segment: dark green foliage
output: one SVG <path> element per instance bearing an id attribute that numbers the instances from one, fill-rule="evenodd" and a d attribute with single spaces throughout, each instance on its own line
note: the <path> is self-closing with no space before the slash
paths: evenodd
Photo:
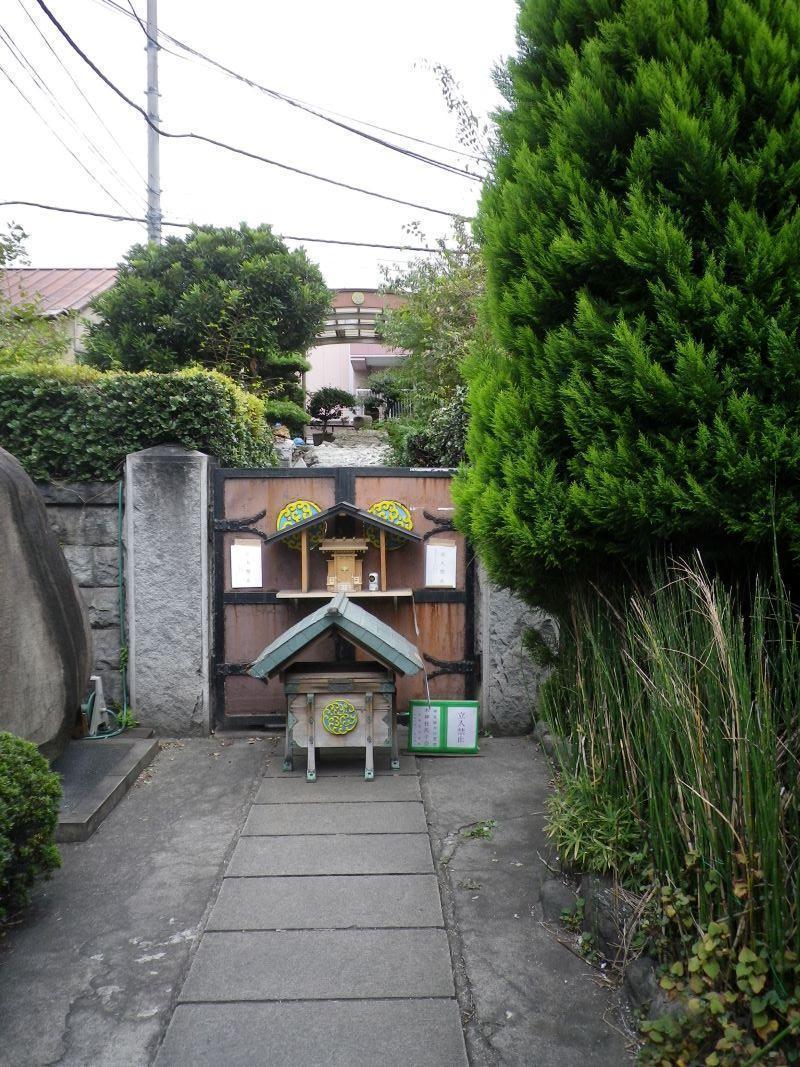
<path id="1" fill-rule="evenodd" d="M 331 420 L 340 418 L 344 408 L 355 408 L 355 397 L 348 391 L 334 387 L 324 387 L 310 395 L 308 402 L 308 410 L 311 416 L 322 423 L 323 433 L 327 428 L 328 424 Z"/>
<path id="2" fill-rule="evenodd" d="M 800 555 L 800 211 L 800 4 L 793 0 L 521 0 L 518 54 L 502 80 L 508 106 L 501 115 L 494 180 L 485 188 L 477 227 L 488 265 L 488 315 L 501 351 L 489 352 L 470 366 L 470 470 L 457 484 L 458 517 L 495 576 L 535 601 L 550 601 L 564 578 L 643 558 L 653 546 L 700 547 L 708 561 L 735 561 L 771 545 L 773 516 L 781 552 L 796 561 Z"/>
<path id="3" fill-rule="evenodd" d="M 220 374 L 196 369 L 166 374 L 101 373 L 85 367 L 19 367 L 0 374 L 0 444 L 15 456 L 33 479 L 77 481 L 114 480 L 120 476 L 126 454 L 162 443 L 174 443 L 213 454 L 223 466 L 261 467 L 275 465 L 274 453 L 265 403 Z"/>
<path id="4" fill-rule="evenodd" d="M 96 299 L 94 306 L 102 321 L 91 326 L 87 342 L 87 362 L 102 369 L 171 371 L 195 364 L 218 370 L 268 397 L 303 404 L 300 373 L 308 368 L 304 353 L 313 342 L 329 304 L 329 294 L 319 270 L 302 249 L 290 251 L 266 224 L 253 229 L 243 224 L 238 228 L 194 227 L 186 237 L 168 237 L 162 245 L 135 245 L 123 260 L 116 285 Z M 303 421 L 299 410 L 293 419 Z"/>
<path id="5" fill-rule="evenodd" d="M 403 466 L 428 467 L 456 467 L 464 458 L 467 427 L 467 413 L 465 408 L 466 388 L 461 386 L 454 388 L 451 396 L 429 412 L 425 417 L 413 416 L 392 420 L 386 424 L 392 451 L 391 463 Z"/>
<path id="6" fill-rule="evenodd" d="M 0 922 L 28 904 L 28 892 L 37 877 L 44 876 L 61 865 L 54 839 L 58 817 L 61 788 L 58 776 L 50 770 L 47 762 L 39 753 L 35 745 L 6 732 L 0 732 Z"/>

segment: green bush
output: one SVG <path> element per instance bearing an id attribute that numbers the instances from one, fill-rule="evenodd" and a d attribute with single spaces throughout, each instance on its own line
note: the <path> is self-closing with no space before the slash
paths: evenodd
<path id="1" fill-rule="evenodd" d="M 168 442 L 213 454 L 224 467 L 274 466 L 275 458 L 265 401 L 243 390 L 220 373 L 191 369 L 168 374 L 145 373 L 102 373 L 86 367 L 27 366 L 0 373 L 0 445 L 15 455 L 33 479 L 74 481 L 113 480 L 120 476 L 125 454 Z"/>
<path id="2" fill-rule="evenodd" d="M 499 141 L 492 179 L 485 186 L 477 228 L 488 266 L 488 312 L 499 349 L 471 366 L 470 472 L 456 483 L 458 518 L 496 579 L 538 602 L 555 602 L 564 577 L 647 557 L 650 550 L 667 544 L 682 554 L 698 546 L 708 560 L 738 561 L 771 549 L 773 517 L 784 558 L 800 559 L 800 384 L 796 345 L 800 326 L 800 120 L 800 5 L 797 0 L 708 3 L 655 0 L 520 0 L 518 51 L 501 82 L 508 103 L 499 116 Z"/>
<path id="3" fill-rule="evenodd" d="M 60 857 L 53 840 L 58 818 L 61 788 L 58 776 L 50 770 L 47 762 L 39 753 L 35 745 L 6 732 L 0 732 L 0 922 L 26 905 L 29 898 L 28 892 L 37 877 L 44 876 L 60 866 Z"/>
<path id="4" fill-rule="evenodd" d="M 443 401 L 424 418 L 414 416 L 389 420 L 386 426 L 392 450 L 391 463 L 402 466 L 427 467 L 456 467 L 464 460 L 468 417 L 465 406 L 466 388 L 458 386 L 451 398 Z"/>
<path id="5" fill-rule="evenodd" d="M 334 387 L 324 387 L 310 395 L 308 402 L 308 411 L 312 417 L 322 422 L 323 432 L 327 429 L 328 423 L 333 419 L 337 419 L 341 417 L 343 409 L 355 407 L 355 397 L 348 391 Z"/>

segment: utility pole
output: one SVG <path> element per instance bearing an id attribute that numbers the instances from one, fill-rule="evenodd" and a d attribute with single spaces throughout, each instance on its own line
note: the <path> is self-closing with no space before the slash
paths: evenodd
<path id="1" fill-rule="evenodd" d="M 147 112 L 149 121 L 148 128 L 148 177 L 147 200 L 147 220 L 148 242 L 161 243 L 161 212 L 160 161 L 159 157 L 160 139 L 158 131 L 159 117 L 157 18 L 157 0 L 147 0 Z"/>

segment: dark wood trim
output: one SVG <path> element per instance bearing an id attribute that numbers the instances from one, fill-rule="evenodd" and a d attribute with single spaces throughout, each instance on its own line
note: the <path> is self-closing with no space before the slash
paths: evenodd
<path id="1" fill-rule="evenodd" d="M 224 605 L 253 605 L 292 604 L 291 598 L 285 597 L 278 598 L 276 590 L 233 590 L 223 592 Z M 413 591 L 413 597 L 416 604 L 446 603 L 467 604 L 469 599 L 467 590 L 449 589 L 434 589 L 424 588 Z M 329 595 L 320 590 L 320 600 Z M 391 589 L 386 595 L 391 597 Z"/>
<path id="2" fill-rule="evenodd" d="M 239 469 L 219 468 L 225 479 L 288 478 L 328 477 L 336 480 L 341 472 L 346 472 L 356 478 L 373 477 L 452 478 L 456 469 L 440 468 L 414 468 L 369 466 L 363 467 L 325 467 L 316 466 L 307 468 L 269 468 Z"/>

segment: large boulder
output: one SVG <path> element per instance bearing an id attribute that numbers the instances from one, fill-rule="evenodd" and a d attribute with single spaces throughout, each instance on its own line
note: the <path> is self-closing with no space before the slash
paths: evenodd
<path id="1" fill-rule="evenodd" d="M 49 527 L 46 511 L 33 482 L 12 455 L 0 447 L 0 680 L 0 728 L 34 742 L 46 758 L 54 760 L 68 740 L 90 675 L 91 655 L 91 635 L 86 611 L 57 539 Z"/>

